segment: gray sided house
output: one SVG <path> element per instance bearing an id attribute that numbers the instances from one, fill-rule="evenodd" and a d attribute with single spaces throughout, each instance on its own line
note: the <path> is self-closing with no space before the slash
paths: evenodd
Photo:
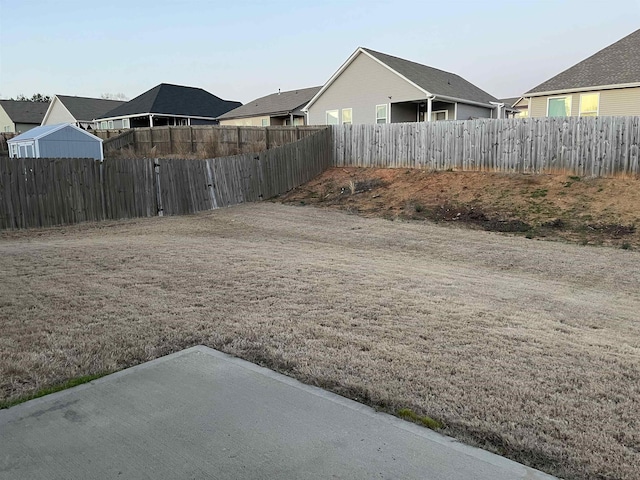
<path id="1" fill-rule="evenodd" d="M 306 125 L 306 116 L 302 109 L 319 91 L 322 87 L 311 87 L 295 90 L 275 93 L 253 100 L 218 117 L 220 125 L 255 126 L 292 125 Z"/>
<path id="2" fill-rule="evenodd" d="M 14 100 L 0 100 L 0 132 L 7 133 L 22 133 L 40 125 L 49 104 L 45 102 L 22 101 Z"/>
<path id="3" fill-rule="evenodd" d="M 57 125 L 39 126 L 8 140 L 9 156 L 13 158 L 93 158 L 97 160 L 103 160 L 103 151 L 101 139 L 72 124 L 61 124 Z"/>
<path id="4" fill-rule="evenodd" d="M 455 74 L 365 48 L 358 48 L 304 108 L 308 115 L 309 125 L 390 123 L 450 120 L 467 120 L 471 118 L 500 118 L 504 116 L 503 105 L 496 98 Z"/>
<path id="5" fill-rule="evenodd" d="M 133 99 L 96 118 L 99 129 L 121 129 L 141 127 L 147 127 L 181 125 L 213 125 L 218 124 L 217 117 L 243 104 L 239 102 L 224 100 L 200 88 L 168 84 L 163 83 L 155 87 Z"/>
<path id="6" fill-rule="evenodd" d="M 639 29 L 539 85 L 523 95 L 528 104 L 529 117 L 600 116 L 640 116 L 640 29 Z"/>
<path id="7" fill-rule="evenodd" d="M 100 116 L 124 103 L 123 101 L 83 97 L 60 95 L 55 95 L 50 104 L 42 121 L 42 125 L 58 125 L 62 123 L 71 123 L 81 128 L 89 130 L 96 129 L 96 125 L 94 119 Z"/>

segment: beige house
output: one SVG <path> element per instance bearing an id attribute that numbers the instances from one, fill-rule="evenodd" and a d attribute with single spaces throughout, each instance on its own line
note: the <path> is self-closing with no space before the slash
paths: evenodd
<path id="1" fill-rule="evenodd" d="M 305 107 L 310 125 L 388 123 L 457 120 L 467 120 L 473 118 L 503 118 L 505 105 L 488 93 L 456 74 L 365 48 L 358 48 L 324 85 Z"/>
<path id="2" fill-rule="evenodd" d="M 246 126 L 302 125 L 306 125 L 306 118 L 302 109 L 322 87 L 311 87 L 296 90 L 274 93 L 251 101 L 222 115 L 217 118 L 221 125 Z"/>
<path id="3" fill-rule="evenodd" d="M 5 133 L 20 133 L 25 132 L 40 125 L 47 109 L 49 104 L 45 102 L 37 102 L 22 100 L 0 100 L 0 132 Z"/>
<path id="4" fill-rule="evenodd" d="M 114 100 L 73 96 L 59 95 L 55 95 L 50 103 L 42 122 L 42 126 L 51 125 L 56 125 L 64 123 L 70 123 L 80 128 L 89 130 L 98 128 L 94 119 L 123 104 L 125 102 Z"/>
<path id="5" fill-rule="evenodd" d="M 521 102 L 528 101 L 529 117 L 581 116 L 629 116 L 640 115 L 640 29 L 539 85 L 523 95 Z"/>

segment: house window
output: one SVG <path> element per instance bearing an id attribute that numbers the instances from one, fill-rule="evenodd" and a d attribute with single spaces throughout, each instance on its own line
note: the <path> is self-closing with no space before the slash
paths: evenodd
<path id="1" fill-rule="evenodd" d="M 261 121 L 261 125 L 264 127 L 269 126 L 269 119 L 267 118 L 263 118 Z"/>
<path id="2" fill-rule="evenodd" d="M 446 110 L 443 110 L 439 111 L 433 111 L 432 114 L 432 121 L 437 121 L 448 120 L 448 111 Z"/>
<path id="3" fill-rule="evenodd" d="M 342 109 L 342 124 L 352 124 L 352 108 L 348 108 L 346 109 Z"/>
<path id="4" fill-rule="evenodd" d="M 103 130 L 107 129 L 107 123 L 106 121 L 102 121 L 101 123 L 100 121 L 100 129 L 104 129 Z"/>
<path id="5" fill-rule="evenodd" d="M 588 94 L 581 94 L 580 99 L 580 116 L 597 116 L 599 112 L 599 93 L 590 93 Z"/>
<path id="6" fill-rule="evenodd" d="M 123 119 L 122 122 L 122 128 L 126 129 L 130 128 L 130 119 Z"/>
<path id="7" fill-rule="evenodd" d="M 383 124 L 387 123 L 387 108 L 388 108 L 387 104 L 382 104 L 384 105 L 376 105 L 376 123 L 379 124 Z"/>
<path id="8" fill-rule="evenodd" d="M 109 120 L 108 123 L 108 129 L 112 129 L 114 128 L 114 124 L 112 120 Z"/>
<path id="9" fill-rule="evenodd" d="M 11 130 L 11 126 L 4 126 L 4 132 L 10 132 Z"/>
<path id="10" fill-rule="evenodd" d="M 565 97 L 559 97 L 549 98 L 548 100 L 547 117 L 562 117 L 571 115 L 571 97 L 567 96 Z"/>
<path id="11" fill-rule="evenodd" d="M 339 123 L 339 110 L 328 110 L 330 111 L 326 111 L 326 124 L 329 125 L 338 125 Z"/>

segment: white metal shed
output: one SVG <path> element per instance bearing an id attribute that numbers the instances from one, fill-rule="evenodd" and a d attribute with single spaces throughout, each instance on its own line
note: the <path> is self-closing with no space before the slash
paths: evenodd
<path id="1" fill-rule="evenodd" d="M 14 158 L 93 158 L 97 160 L 103 160 L 103 140 L 71 124 L 52 125 L 36 127 L 7 141 L 9 150 L 9 157 Z"/>

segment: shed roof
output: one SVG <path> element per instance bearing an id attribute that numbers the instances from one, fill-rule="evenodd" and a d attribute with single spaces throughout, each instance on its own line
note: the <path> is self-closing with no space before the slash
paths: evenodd
<path id="1" fill-rule="evenodd" d="M 29 130 L 6 141 L 10 143 L 28 140 L 34 140 L 39 139 L 64 128 L 71 128 L 79 131 L 97 141 L 102 142 L 102 139 L 72 124 L 66 123 L 61 124 L 40 126 L 39 126 Z"/>
<path id="2" fill-rule="evenodd" d="M 318 86 L 301 89 L 275 93 L 253 100 L 218 117 L 219 120 L 226 119 L 241 118 L 268 115 L 285 115 L 301 108 L 309 102 L 322 87 Z"/>
<path id="3" fill-rule="evenodd" d="M 241 105 L 240 102 L 224 100 L 200 88 L 162 83 L 133 99 L 102 115 L 100 119 L 121 117 L 139 114 L 151 114 L 172 115 L 204 117 L 213 119 Z"/>
<path id="4" fill-rule="evenodd" d="M 460 76 L 456 74 L 397 57 L 379 52 L 366 48 L 361 48 L 366 52 L 423 89 L 432 94 L 483 103 L 496 102 L 496 98 L 481 89 Z"/>
<path id="5" fill-rule="evenodd" d="M 0 100 L 0 104 L 10 118 L 14 123 L 35 124 L 39 124 L 41 123 L 50 103 L 44 102 L 40 102 L 12 100 Z"/>
<path id="6" fill-rule="evenodd" d="M 640 28 L 620 40 L 608 46 L 589 57 L 530 90 L 525 95 L 536 93 L 549 92 L 600 86 L 622 85 L 640 83 Z"/>
<path id="7" fill-rule="evenodd" d="M 103 115 L 109 111 L 125 103 L 124 101 L 73 96 L 59 95 L 55 95 L 63 104 L 71 114 L 77 121 L 82 121 L 89 122 Z"/>

